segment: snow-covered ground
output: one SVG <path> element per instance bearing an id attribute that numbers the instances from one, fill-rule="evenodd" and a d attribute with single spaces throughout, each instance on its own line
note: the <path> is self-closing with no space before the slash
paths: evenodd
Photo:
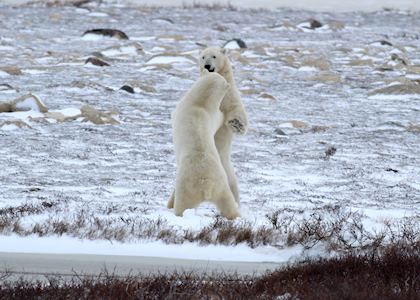
<path id="1" fill-rule="evenodd" d="M 248 49 L 229 51 L 236 79 L 249 115 L 250 129 L 246 136 L 237 136 L 233 148 L 233 160 L 239 180 L 242 218 L 233 224 L 249 224 L 256 228 L 273 226 L 266 216 L 278 211 L 281 220 L 288 220 L 298 225 L 301 220 L 315 214 L 326 215 L 333 210 L 357 212 L 361 222 L 370 231 L 380 231 L 384 223 L 408 219 L 418 223 L 420 215 L 420 43 L 419 38 L 420 14 L 415 12 L 383 11 L 368 13 L 319 13 L 284 9 L 273 11 L 191 8 L 128 8 L 120 4 L 85 8 L 30 6 L 15 8 L 4 6 L 0 11 L 0 102 L 8 103 L 25 94 L 33 93 L 49 108 L 49 113 L 42 113 L 33 102 L 25 103 L 35 109 L 28 112 L 0 112 L 0 225 L 0 251 L 35 252 L 51 251 L 50 244 L 63 243 L 57 252 L 86 253 L 145 255 L 150 251 L 169 257 L 185 251 L 195 258 L 221 259 L 220 253 L 226 253 L 226 260 L 282 261 L 300 254 L 304 249 L 299 246 L 288 247 L 282 238 L 252 249 L 244 244 L 236 247 L 210 246 L 200 253 L 204 246 L 187 242 L 176 246 L 159 242 L 167 235 L 149 235 L 141 229 L 144 223 L 175 232 L 197 232 L 214 223 L 217 210 L 210 204 L 205 204 L 179 218 L 165 206 L 174 184 L 175 168 L 169 115 L 177 102 L 198 76 L 195 58 L 198 54 L 198 44 L 222 45 L 231 38 L 241 38 L 247 43 Z M 115 28 L 125 32 L 130 40 L 82 36 L 85 31 L 95 28 Z M 94 52 L 111 65 L 102 67 L 84 63 Z M 97 111 L 105 124 L 94 124 L 85 105 Z M 310 30 L 310 18 L 316 18 L 324 26 Z M 124 84 L 134 88 L 134 95 L 120 89 Z M 81 242 L 76 239 L 102 239 L 98 242 Z M 107 242 L 111 250 L 102 253 Z M 107 234 L 107 229 L 119 232 Z"/>
<path id="2" fill-rule="evenodd" d="M 251 0 L 102 0 L 103 3 L 112 3 L 121 5 L 142 6 L 153 6 L 157 7 L 166 6 L 176 6 L 178 7 L 204 5 L 219 5 L 258 9 L 262 8 L 267 9 L 287 8 L 311 10 L 312 11 L 337 12 L 362 11 L 377 11 L 386 8 L 405 10 L 420 10 L 420 2 L 413 0 L 361 0 L 346 1 L 328 0 L 261 0 L 257 1 Z M 36 0 L 1 0 L 6 4 L 20 4 L 37 2 Z M 47 2 L 53 3 L 58 1 L 48 0 L 38 0 L 38 2 Z M 60 0 L 63 2 L 77 2 L 77 0 Z"/>

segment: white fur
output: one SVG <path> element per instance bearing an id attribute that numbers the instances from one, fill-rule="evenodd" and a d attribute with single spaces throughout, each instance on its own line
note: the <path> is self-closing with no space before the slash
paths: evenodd
<path id="1" fill-rule="evenodd" d="M 206 64 L 211 66 L 211 69 L 224 77 L 230 86 L 229 90 L 226 94 L 223 100 L 220 108 L 223 114 L 224 119 L 222 124 L 219 128 L 214 137 L 216 146 L 222 163 L 226 172 L 228 179 L 229 185 L 237 203 L 239 204 L 239 193 L 237 183 L 237 181 L 231 159 L 231 145 L 234 137 L 234 133 L 245 134 L 248 128 L 248 118 L 240 97 L 233 75 L 232 67 L 229 60 L 226 55 L 226 49 L 223 49 L 215 47 L 211 47 L 200 52 L 199 60 L 200 70 L 201 74 L 205 74 L 204 72 Z M 241 127 L 237 125 L 241 123 Z"/>
<path id="2" fill-rule="evenodd" d="M 232 219 L 239 216 L 235 199 L 231 191 L 226 173 L 215 144 L 214 135 L 220 126 L 222 118 L 220 107 L 222 101 L 230 86 L 223 77 L 216 73 L 210 73 L 203 70 L 203 75 L 193 86 L 178 104 L 172 116 L 173 132 L 177 169 L 175 194 L 169 199 L 168 207 L 175 207 L 175 215 L 182 216 L 185 209 L 193 208 L 205 200 L 215 203 L 225 217 Z"/>

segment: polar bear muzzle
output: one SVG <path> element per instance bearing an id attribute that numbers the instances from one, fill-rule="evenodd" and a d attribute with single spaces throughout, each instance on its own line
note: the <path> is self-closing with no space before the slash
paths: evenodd
<path id="1" fill-rule="evenodd" d="M 215 70 L 215 69 L 212 65 L 208 64 L 205 64 L 204 68 L 208 70 L 210 72 L 214 72 Z"/>

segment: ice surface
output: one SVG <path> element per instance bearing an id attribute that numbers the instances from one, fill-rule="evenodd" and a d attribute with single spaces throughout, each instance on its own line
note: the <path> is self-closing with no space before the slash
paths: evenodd
<path id="1" fill-rule="evenodd" d="M 180 245 L 170 245 L 159 242 L 118 243 L 118 242 L 80 240 L 66 237 L 44 237 L 42 238 L 31 236 L 24 238 L 14 235 L 10 236 L 2 236 L 0 240 L 0 252 L 37 253 L 76 254 L 120 255 L 152 257 L 161 257 L 183 259 L 210 260 L 225 261 L 256 262 L 287 262 L 297 258 L 299 254 L 303 251 L 302 247 L 294 247 L 286 249 L 278 249 L 268 246 L 252 249 L 244 245 L 230 246 L 218 246 L 210 245 L 205 248 L 193 243 L 187 243 Z"/>

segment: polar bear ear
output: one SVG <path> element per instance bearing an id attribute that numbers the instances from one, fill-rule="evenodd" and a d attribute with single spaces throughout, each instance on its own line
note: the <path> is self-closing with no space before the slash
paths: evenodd
<path id="1" fill-rule="evenodd" d="M 220 52 L 225 55 L 227 54 L 227 49 L 225 48 L 221 48 Z"/>

